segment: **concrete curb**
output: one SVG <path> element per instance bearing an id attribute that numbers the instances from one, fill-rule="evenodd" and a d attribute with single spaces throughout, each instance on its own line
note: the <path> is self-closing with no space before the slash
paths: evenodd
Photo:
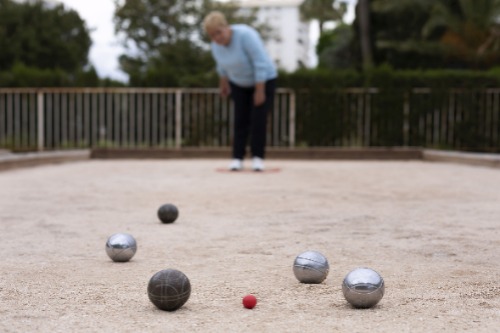
<path id="1" fill-rule="evenodd" d="M 419 160 L 433 162 L 451 163 L 485 167 L 500 168 L 500 154 L 472 153 L 434 150 L 430 149 L 410 148 L 335 148 L 323 147 L 321 148 L 267 148 L 267 159 L 298 160 Z M 24 153 L 11 153 L 5 150 L 0 150 L 0 171 L 18 168 L 60 163 L 72 162 L 93 159 L 176 159 L 183 158 L 187 159 L 202 158 L 221 158 L 228 159 L 230 155 L 230 148 L 183 148 L 181 149 L 116 149 L 72 150 Z"/>
<path id="2" fill-rule="evenodd" d="M 72 162 L 85 160 L 89 160 L 91 154 L 90 150 L 70 150 L 66 151 L 41 152 L 25 153 L 4 153 L 0 154 L 0 171 L 25 167 L 30 167 L 48 164 Z"/>
<path id="3" fill-rule="evenodd" d="M 500 154 L 474 153 L 443 151 L 423 149 L 422 151 L 423 161 L 441 162 L 445 162 L 462 164 L 475 166 L 494 167 L 500 167 Z"/>
<path id="4" fill-rule="evenodd" d="M 414 160 L 422 160 L 421 148 L 404 148 L 392 147 L 386 148 L 382 147 L 378 148 L 345 148 L 323 147 L 299 148 L 278 148 L 270 147 L 266 149 L 266 159 L 305 160 Z M 231 155 L 231 148 L 197 148 L 187 147 L 181 149 L 169 148 L 161 149 L 157 148 L 147 149 L 139 149 L 101 148 L 92 150 L 91 158 L 102 159 L 168 159 L 183 158 L 187 159 L 192 158 L 216 158 L 229 159 Z"/>

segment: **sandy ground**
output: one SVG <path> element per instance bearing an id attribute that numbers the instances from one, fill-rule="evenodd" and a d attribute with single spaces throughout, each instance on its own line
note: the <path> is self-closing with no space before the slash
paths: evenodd
<path id="1" fill-rule="evenodd" d="M 286 161 L 268 161 L 268 168 L 280 168 L 279 172 L 259 174 L 216 172 L 227 163 L 221 160 L 90 161 L 0 172 L 0 332 L 398 332 L 499 332 L 500 325 L 500 169 L 424 162 Z M 166 268 L 182 270 L 191 280 L 192 294 L 187 303 L 175 313 L 157 310 L 147 297 L 147 284 L 153 273 Z M 382 275 L 386 284 L 386 295 L 376 307 L 366 310 L 353 309 L 342 297 L 341 282 L 349 271 L 360 266 L 372 267 Z M 306 250 L 315 250 L 324 254 L 330 262 L 330 273 L 322 285 L 299 284 L 291 269 L 295 257 Z M 106 239 L 115 232 L 130 232 L 138 242 L 138 254 L 128 263 L 113 263 L 104 250 Z M 181 215 L 173 225 L 161 224 L 156 217 L 157 207 L 166 202 L 177 204 Z M 242 308 L 241 298 L 249 293 L 256 295 L 259 303 L 253 310 Z"/>

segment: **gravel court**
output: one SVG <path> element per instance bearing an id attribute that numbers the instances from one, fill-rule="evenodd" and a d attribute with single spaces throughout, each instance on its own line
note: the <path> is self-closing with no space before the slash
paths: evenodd
<path id="1" fill-rule="evenodd" d="M 500 255 L 500 173 L 498 169 L 444 163 L 360 161 L 298 161 L 268 160 L 267 166 L 280 171 L 267 173 L 226 173 L 217 171 L 225 166 L 226 160 L 97 160 L 0 172 L 0 317 L 0 332 L 34 331 L 41 332 L 75 331 L 222 332 L 359 332 L 497 331 L 500 320 Z M 148 279 L 165 267 L 182 270 L 191 280 L 192 294 L 187 303 L 176 312 L 159 311 L 149 302 L 146 291 Z M 342 278 L 351 270 L 360 266 L 367 266 L 379 272 L 385 280 L 387 294 L 375 308 L 356 311 L 345 302 L 341 289 Z M 295 257 L 305 250 L 318 250 L 330 261 L 330 274 L 320 285 L 301 285 L 293 276 L 292 265 Z M 128 232 L 136 238 L 139 250 L 129 263 L 114 263 L 107 257 L 104 248 L 107 237 L 116 232 Z M 178 220 L 170 225 L 161 225 L 156 216 L 157 207 L 167 202 L 176 204 L 180 212 Z M 259 302 L 253 310 L 244 309 L 240 299 L 249 292 L 255 295 Z"/>

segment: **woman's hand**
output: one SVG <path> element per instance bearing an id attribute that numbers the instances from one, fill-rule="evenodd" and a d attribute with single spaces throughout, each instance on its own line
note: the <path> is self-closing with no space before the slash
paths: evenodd
<path id="1" fill-rule="evenodd" d="M 254 105 L 257 106 L 264 104 L 266 98 L 265 93 L 265 84 L 264 82 L 260 82 L 255 85 L 254 100 Z"/>
<path id="2" fill-rule="evenodd" d="M 222 97 L 228 97 L 230 94 L 230 87 L 229 82 L 227 78 L 220 78 L 219 82 L 219 86 L 220 94 Z"/>

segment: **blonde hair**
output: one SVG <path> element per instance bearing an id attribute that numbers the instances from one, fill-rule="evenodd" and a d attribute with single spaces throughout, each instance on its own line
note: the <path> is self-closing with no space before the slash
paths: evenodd
<path id="1" fill-rule="evenodd" d="M 203 27 L 205 32 L 221 27 L 224 27 L 228 25 L 227 21 L 224 14 L 222 12 L 218 11 L 214 11 L 212 12 L 211 12 L 204 18 L 203 23 Z"/>

